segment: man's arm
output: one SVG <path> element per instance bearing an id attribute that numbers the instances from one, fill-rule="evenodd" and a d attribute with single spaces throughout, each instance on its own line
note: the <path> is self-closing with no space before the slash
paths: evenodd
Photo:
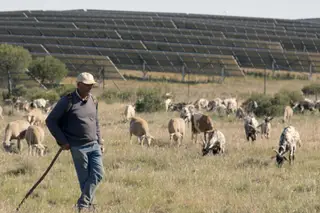
<path id="1" fill-rule="evenodd" d="M 96 130 L 97 140 L 100 145 L 103 145 L 103 143 L 101 139 L 100 128 L 99 122 L 98 111 L 98 103 L 96 106 Z"/>
<path id="2" fill-rule="evenodd" d="M 68 98 L 66 97 L 64 97 L 60 99 L 56 105 L 52 110 L 48 116 L 46 120 L 46 124 L 50 132 L 56 140 L 59 145 L 64 145 L 68 144 L 68 140 L 66 138 L 64 134 L 59 126 L 59 122 L 68 106 Z"/>

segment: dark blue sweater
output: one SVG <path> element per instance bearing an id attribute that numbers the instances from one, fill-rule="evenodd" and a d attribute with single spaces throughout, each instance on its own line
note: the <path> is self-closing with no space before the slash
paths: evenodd
<path id="1" fill-rule="evenodd" d="M 72 146 L 78 146 L 96 141 L 101 144 L 100 129 L 99 127 L 98 112 L 96 105 L 93 100 L 91 93 L 87 101 L 83 101 L 74 91 L 72 94 L 72 101 L 73 105 L 68 112 L 64 112 L 68 109 L 68 97 L 66 96 L 62 97 L 57 103 L 48 116 L 46 120 L 47 127 L 59 145 L 65 144 L 69 144 L 72 148 Z"/>

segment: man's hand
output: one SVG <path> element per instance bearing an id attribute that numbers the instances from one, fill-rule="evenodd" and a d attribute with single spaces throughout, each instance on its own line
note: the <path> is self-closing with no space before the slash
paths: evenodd
<path id="1" fill-rule="evenodd" d="M 70 149 L 70 145 L 68 144 L 64 144 L 60 146 L 62 147 L 61 148 L 64 150 L 69 150 Z"/>
<path id="2" fill-rule="evenodd" d="M 104 145 L 100 145 L 101 152 L 104 153 L 105 150 Z"/>

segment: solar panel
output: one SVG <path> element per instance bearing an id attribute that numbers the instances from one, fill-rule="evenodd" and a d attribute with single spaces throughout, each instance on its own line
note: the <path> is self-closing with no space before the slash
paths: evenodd
<path id="1" fill-rule="evenodd" d="M 133 66 L 137 68 L 138 70 L 142 70 L 143 66 L 143 61 L 147 61 L 148 57 L 153 56 L 155 60 L 160 60 L 157 62 L 159 66 L 165 65 L 166 71 L 173 71 L 177 72 L 178 69 L 181 74 L 179 67 L 183 66 L 183 64 L 187 64 L 191 67 L 185 67 L 193 72 L 199 72 L 207 74 L 215 74 L 211 72 L 210 66 L 217 66 L 224 67 L 227 75 L 228 72 L 237 73 L 240 75 L 240 69 L 236 61 L 232 56 L 211 55 L 203 54 L 181 53 L 153 51 L 137 50 L 114 49 L 108 48 L 75 47 L 71 46 L 57 45 L 42 45 L 52 54 L 64 54 L 72 49 L 76 55 L 98 55 L 103 54 L 103 56 L 108 56 L 117 67 L 122 67 Z M 16 45 L 21 45 L 25 47 L 34 46 L 29 44 L 21 44 L 16 43 Z"/>
<path id="2" fill-rule="evenodd" d="M 293 50 L 307 52 L 319 52 L 320 48 L 320 39 L 314 38 L 305 38 L 293 36 L 272 36 L 256 34 L 231 33 L 225 33 L 225 36 L 228 38 L 246 39 L 251 40 L 260 40 L 276 42 L 280 42 L 283 49 L 288 50 Z"/>
<path id="3" fill-rule="evenodd" d="M 116 31 L 112 30 L 105 30 L 97 29 L 95 30 L 77 29 L 53 28 L 45 28 L 41 27 L 41 28 L 20 27 L 4 26 L 0 26 L 0 29 L 5 29 L 7 33 L 5 34 L 22 35 L 31 35 L 48 36 L 52 36 L 71 37 L 75 37 L 96 38 L 103 38 L 118 39 L 120 38 Z"/>

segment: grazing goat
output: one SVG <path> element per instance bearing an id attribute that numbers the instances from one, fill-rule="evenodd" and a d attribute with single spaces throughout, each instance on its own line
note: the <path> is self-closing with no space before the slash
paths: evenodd
<path id="1" fill-rule="evenodd" d="M 46 148 L 43 144 L 45 134 L 43 129 L 41 127 L 33 125 L 30 125 L 26 131 L 25 138 L 27 142 L 28 146 L 29 154 L 30 155 L 34 156 L 36 152 L 39 156 L 43 156 L 46 149 Z"/>
<path id="2" fill-rule="evenodd" d="M 293 115 L 293 110 L 290 106 L 286 106 L 284 109 L 284 115 L 283 120 L 284 124 L 286 122 L 290 122 Z"/>
<path id="3" fill-rule="evenodd" d="M 224 99 L 223 102 L 223 103 L 226 107 L 226 112 L 228 116 L 233 113 L 235 113 L 237 109 L 237 104 L 238 106 L 236 98 L 226 98 L 228 99 Z"/>
<path id="4" fill-rule="evenodd" d="M 181 118 L 173 118 L 172 120 L 171 118 L 168 124 L 168 130 L 170 138 L 170 145 L 172 145 L 172 139 L 176 142 L 178 142 L 178 146 L 180 146 L 182 142 L 183 138 L 185 134 L 185 121 Z"/>
<path id="5" fill-rule="evenodd" d="M 274 118 L 272 117 L 267 117 L 263 120 L 265 121 L 263 122 L 259 125 L 257 126 L 260 127 L 261 127 L 261 138 L 265 137 L 265 138 L 269 139 L 271 135 L 271 125 L 270 121 Z"/>
<path id="6" fill-rule="evenodd" d="M 301 148 L 301 141 L 299 132 L 292 126 L 289 126 L 284 128 L 280 137 L 278 150 L 273 149 L 276 153 L 276 156 L 275 156 L 271 158 L 276 158 L 276 162 L 280 167 L 285 162 L 283 161 L 288 159 L 284 156 L 285 153 L 289 151 L 289 162 L 290 164 L 294 162 L 296 149 L 297 143 Z"/>
<path id="7" fill-rule="evenodd" d="M 186 121 L 191 121 L 191 140 L 193 141 L 195 137 L 195 139 L 194 143 L 197 143 L 197 135 L 202 132 L 204 132 L 204 137 L 206 137 L 206 135 L 205 133 L 213 130 L 213 123 L 211 118 L 210 117 L 199 112 L 196 112 L 194 108 L 190 107 L 192 108 L 185 106 L 181 112 L 180 117 Z"/>
<path id="8" fill-rule="evenodd" d="M 255 141 L 257 137 L 257 133 L 260 131 L 257 128 L 259 124 L 258 123 L 258 122 L 254 116 L 247 115 L 244 120 L 244 127 L 247 140 L 248 141 L 249 141 L 251 137 L 251 141 Z"/>
<path id="9" fill-rule="evenodd" d="M 149 131 L 148 122 L 143 119 L 139 117 L 132 117 L 130 122 L 130 126 L 129 130 L 130 134 L 130 144 L 132 144 L 131 137 L 132 139 L 132 135 L 133 135 L 137 136 L 139 144 L 142 146 L 144 145 L 144 140 L 148 140 L 147 141 L 149 147 L 151 144 L 152 139 L 154 139 L 154 137 L 150 135 Z"/>
<path id="10" fill-rule="evenodd" d="M 8 123 L 5 129 L 5 134 L 3 144 L 4 149 L 7 151 L 9 151 L 11 145 L 10 142 L 11 140 L 16 139 L 17 141 L 17 146 L 20 153 L 22 151 L 22 147 L 21 140 L 25 138 L 26 131 L 27 129 L 30 125 L 28 121 L 22 120 L 17 120 Z"/>
<path id="11" fill-rule="evenodd" d="M 207 109 L 209 111 L 215 111 L 217 108 L 218 107 L 222 105 L 223 101 L 219 98 L 215 98 L 214 100 L 210 101 L 209 101 Z"/>
<path id="12" fill-rule="evenodd" d="M 126 106 L 125 109 L 124 114 L 126 122 L 127 121 L 128 121 L 133 117 L 135 116 L 135 105 L 130 105 L 130 104 Z"/>
<path id="13" fill-rule="evenodd" d="M 205 139 L 203 139 L 203 143 L 202 152 L 203 156 L 207 155 L 210 151 L 211 150 L 213 154 L 213 155 L 226 152 L 225 151 L 225 146 L 226 142 L 224 134 L 218 130 L 215 130 L 206 134 L 208 134 L 206 141 Z"/>
<path id="14" fill-rule="evenodd" d="M 300 113 L 304 113 L 304 110 L 315 111 L 315 104 L 312 100 L 305 98 L 304 100 L 294 103 L 291 101 L 291 105 L 293 106 L 292 108 L 294 111 L 296 107 L 297 108 L 300 109 Z"/>
<path id="15" fill-rule="evenodd" d="M 207 109 L 208 107 L 209 101 L 206 99 L 201 98 L 201 99 L 196 100 L 194 103 L 195 108 L 199 110 L 203 109 Z"/>

